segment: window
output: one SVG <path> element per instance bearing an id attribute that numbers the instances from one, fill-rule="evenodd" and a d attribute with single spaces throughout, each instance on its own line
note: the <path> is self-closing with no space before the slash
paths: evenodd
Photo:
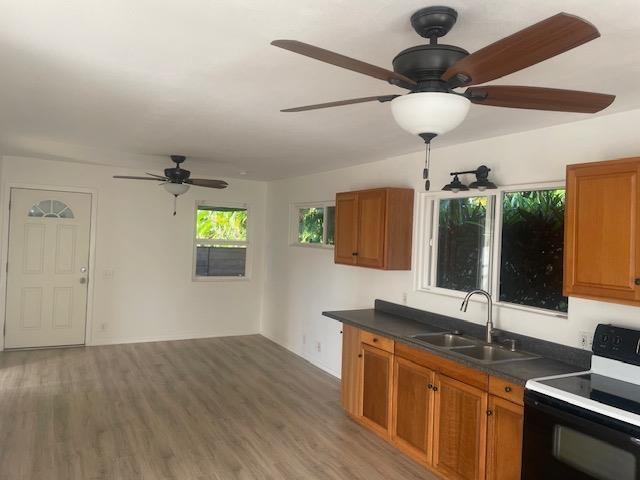
<path id="1" fill-rule="evenodd" d="M 488 271 L 490 259 L 490 217 L 493 199 L 486 197 L 471 197 L 441 200 L 439 204 L 438 219 L 438 230 L 436 280 L 437 287 L 454 290 L 467 291 L 479 288 L 488 290 L 489 284 Z"/>
<path id="2" fill-rule="evenodd" d="M 248 224 L 248 209 L 244 206 L 220 206 L 198 205 L 196 215 L 196 232 L 194 246 L 195 264 L 194 268 L 196 277 L 204 278 L 209 277 L 232 277 L 241 278 L 247 276 Z"/>
<path id="3" fill-rule="evenodd" d="M 293 227 L 294 237 L 292 242 L 294 245 L 309 246 L 323 246 L 325 247 L 334 245 L 335 223 L 335 206 L 331 203 L 325 202 L 313 204 L 302 204 L 293 206 Z"/>
<path id="4" fill-rule="evenodd" d="M 523 308 L 541 309 L 558 313 L 567 313 L 568 302 L 562 293 L 565 191 L 563 186 L 555 184 L 518 189 L 503 187 L 477 196 L 443 195 L 436 198 L 425 196 L 432 213 L 430 249 L 423 251 L 418 288 L 426 290 L 465 292 L 478 288 L 491 292 L 495 301 Z"/>
<path id="5" fill-rule="evenodd" d="M 73 219 L 74 217 L 73 213 L 69 207 L 63 202 L 56 200 L 43 200 L 32 206 L 28 213 L 28 217 L 49 217 L 58 218 Z"/>
<path id="6" fill-rule="evenodd" d="M 499 297 L 500 301 L 563 312 L 567 312 L 568 306 L 567 298 L 562 295 L 563 274 L 564 221 L 565 189 L 551 189 L 547 190 L 504 192 L 502 199 L 502 220 Z"/>

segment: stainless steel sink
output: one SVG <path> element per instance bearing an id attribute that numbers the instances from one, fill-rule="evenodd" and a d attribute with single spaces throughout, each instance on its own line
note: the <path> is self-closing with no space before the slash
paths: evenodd
<path id="1" fill-rule="evenodd" d="M 494 363 L 521 360 L 527 360 L 537 358 L 536 356 L 523 352 L 513 351 L 494 345 L 477 345 L 470 347 L 452 348 L 451 351 L 463 356 L 464 356 L 488 363 Z"/>
<path id="2" fill-rule="evenodd" d="M 413 339 L 433 346 L 446 348 L 461 347 L 470 347 L 478 344 L 479 342 L 450 333 L 443 333 L 445 334 L 431 335 L 420 334 L 412 336 Z"/>

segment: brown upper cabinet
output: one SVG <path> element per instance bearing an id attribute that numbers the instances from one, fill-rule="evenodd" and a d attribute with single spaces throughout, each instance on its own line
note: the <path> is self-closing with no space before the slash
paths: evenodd
<path id="1" fill-rule="evenodd" d="M 334 257 L 335 263 L 390 270 L 411 270 L 411 258 L 413 215 L 413 201 L 414 193 L 413 189 L 393 188 L 380 188 L 368 190 L 340 193 L 336 194 L 336 208 Z"/>
<path id="2" fill-rule="evenodd" d="M 564 293 L 568 296 L 576 296 L 620 303 L 640 305 L 640 191 L 638 183 L 640 179 L 640 157 L 610 161 L 567 166 L 567 184 L 565 236 Z"/>

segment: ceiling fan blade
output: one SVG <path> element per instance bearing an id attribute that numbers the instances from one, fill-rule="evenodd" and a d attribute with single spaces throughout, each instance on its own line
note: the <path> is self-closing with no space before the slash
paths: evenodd
<path id="1" fill-rule="evenodd" d="M 594 25 L 576 16 L 565 13 L 559 13 L 485 47 L 475 52 L 452 65 L 443 75 L 442 79 L 446 81 L 453 80 L 456 85 L 475 85 L 496 79 L 533 65 L 560 54 L 599 37 L 599 33 Z"/>
<path id="2" fill-rule="evenodd" d="M 129 176 L 122 176 L 116 175 L 112 178 L 123 179 L 146 180 L 152 180 L 157 182 L 159 180 L 168 180 L 164 177 L 158 177 L 160 178 L 153 177 L 149 177 Z"/>
<path id="3" fill-rule="evenodd" d="M 616 98 L 612 95 L 579 91 L 547 88 L 520 86 L 503 86 L 489 86 L 471 87 L 466 90 L 465 95 L 475 104 L 514 108 L 584 113 L 596 113 L 608 107 Z"/>
<path id="4" fill-rule="evenodd" d="M 150 173 L 149 172 L 145 172 L 146 175 L 149 175 L 156 178 L 157 179 L 167 180 L 167 177 L 163 175 L 159 175 Z"/>
<path id="5" fill-rule="evenodd" d="M 385 96 L 376 96 L 345 100 L 325 103 L 305 106 L 301 107 L 292 108 L 281 110 L 281 112 L 298 112 L 319 109 L 362 103 L 374 101 L 385 102 L 391 101 L 400 95 L 387 95 Z"/>
<path id="6" fill-rule="evenodd" d="M 185 181 L 186 183 L 197 186 L 212 188 L 223 189 L 227 187 L 228 183 L 224 181 L 220 180 L 210 179 L 204 179 L 190 178 Z"/>
<path id="7" fill-rule="evenodd" d="M 278 47 L 343 68 L 386 81 L 390 83 L 407 89 L 411 89 L 417 85 L 415 81 L 405 76 L 392 71 L 321 48 L 301 42 L 293 40 L 275 40 L 270 43 Z"/>

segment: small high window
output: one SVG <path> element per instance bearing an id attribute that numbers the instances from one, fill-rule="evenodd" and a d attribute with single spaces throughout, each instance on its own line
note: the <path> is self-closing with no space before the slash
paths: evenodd
<path id="1" fill-rule="evenodd" d="M 335 225 L 335 205 L 331 202 L 320 202 L 313 204 L 301 204 L 293 206 L 292 221 L 292 230 L 294 238 L 292 238 L 292 244 L 303 246 L 319 246 L 330 247 L 334 245 Z"/>
<path id="2" fill-rule="evenodd" d="M 46 217 L 70 219 L 74 218 L 73 212 L 71 210 L 65 203 L 57 200 L 43 200 L 32 206 L 28 213 L 28 217 Z"/>
<path id="3" fill-rule="evenodd" d="M 196 216 L 196 232 L 194 246 L 195 254 L 194 277 L 233 277 L 238 278 L 247 276 L 247 253 L 249 245 L 248 230 L 248 210 L 246 206 L 233 207 L 229 206 L 220 206 L 198 205 Z"/>

